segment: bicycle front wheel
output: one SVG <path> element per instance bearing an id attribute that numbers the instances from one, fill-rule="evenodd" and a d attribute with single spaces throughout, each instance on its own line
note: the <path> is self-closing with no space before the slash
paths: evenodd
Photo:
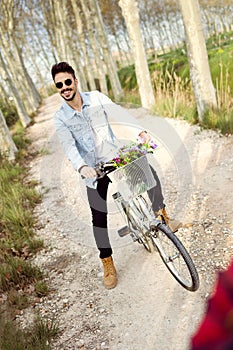
<path id="1" fill-rule="evenodd" d="M 128 219 L 128 222 L 132 232 L 138 242 L 142 244 L 147 251 L 151 253 L 154 249 L 154 245 L 152 241 L 150 236 L 147 236 L 145 232 L 147 229 L 144 227 L 143 223 L 144 215 L 138 206 L 133 203 L 133 206 L 129 206 L 125 212 Z"/>
<path id="2" fill-rule="evenodd" d="M 196 291 L 199 287 L 199 277 L 197 271 L 193 262 L 189 254 L 186 249 L 181 242 L 173 232 L 164 224 L 161 224 L 156 227 L 156 231 L 152 232 L 152 238 L 155 245 L 163 261 L 168 269 L 178 282 L 186 289 L 190 291 Z"/>

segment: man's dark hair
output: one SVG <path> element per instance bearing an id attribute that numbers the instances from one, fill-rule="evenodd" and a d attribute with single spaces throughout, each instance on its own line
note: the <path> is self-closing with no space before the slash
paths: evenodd
<path id="1" fill-rule="evenodd" d="M 51 73 L 54 81 L 55 77 L 55 75 L 61 72 L 66 72 L 72 74 L 73 78 L 76 79 L 75 74 L 75 72 L 73 68 L 66 62 L 60 62 L 55 64 L 52 66 Z"/>

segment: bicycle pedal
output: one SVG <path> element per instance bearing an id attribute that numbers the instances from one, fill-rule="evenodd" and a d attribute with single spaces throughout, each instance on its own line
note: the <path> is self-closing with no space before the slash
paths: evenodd
<path id="1" fill-rule="evenodd" d="M 130 230 L 128 226 L 126 226 L 122 227 L 122 228 L 118 230 L 118 233 L 120 237 L 123 237 L 130 233 Z"/>

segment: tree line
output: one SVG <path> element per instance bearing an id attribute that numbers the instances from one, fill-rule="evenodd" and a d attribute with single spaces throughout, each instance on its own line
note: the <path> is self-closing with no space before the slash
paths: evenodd
<path id="1" fill-rule="evenodd" d="M 76 68 L 81 89 L 85 90 L 98 88 L 104 93 L 109 94 L 109 83 L 115 100 L 119 100 L 123 94 L 117 71 L 121 67 L 134 63 L 142 106 L 149 108 L 155 103 L 153 90 L 147 63 L 148 53 L 155 55 L 169 47 L 175 48 L 186 39 L 192 79 L 200 117 L 206 108 L 216 103 L 208 65 L 208 59 L 205 46 L 205 37 L 214 33 L 231 30 L 233 21 L 232 1 L 228 0 L 217 1 L 195 0 L 176 0 L 121 0 L 117 1 L 109 0 L 2 0 L 0 10 L 0 91 L 1 101 L 5 106 L 10 105 L 9 96 L 13 99 L 18 115 L 23 126 L 28 126 L 31 121 L 31 116 L 38 108 L 42 100 L 41 91 L 49 85 L 49 74 L 51 66 L 54 62 L 66 60 Z M 2 112 L 0 114 L 0 153 L 7 152 L 10 159 L 14 159 L 16 148 L 13 143 Z"/>

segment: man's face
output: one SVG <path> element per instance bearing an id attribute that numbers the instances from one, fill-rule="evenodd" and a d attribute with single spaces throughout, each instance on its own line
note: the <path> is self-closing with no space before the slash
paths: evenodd
<path id="1" fill-rule="evenodd" d="M 65 72 L 61 72 L 57 74 L 56 73 L 55 79 L 54 81 L 59 93 L 63 99 L 64 98 L 67 101 L 72 101 L 74 98 L 77 92 L 78 88 L 77 89 L 78 83 L 78 82 L 72 75 L 72 74 Z"/>

